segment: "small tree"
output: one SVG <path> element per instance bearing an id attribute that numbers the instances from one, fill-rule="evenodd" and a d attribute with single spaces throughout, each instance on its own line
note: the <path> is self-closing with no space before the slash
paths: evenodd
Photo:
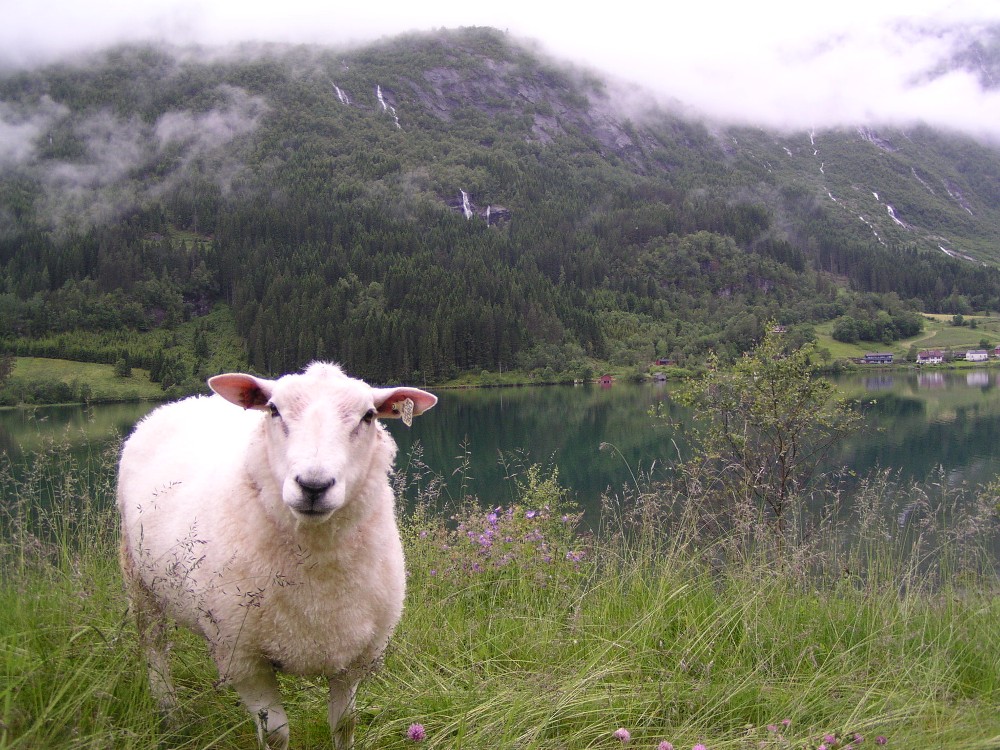
<path id="1" fill-rule="evenodd" d="M 816 352 L 813 343 L 785 352 L 780 336 L 769 332 L 761 342 L 732 367 L 725 368 L 712 356 L 706 375 L 689 383 L 680 399 L 695 408 L 703 423 L 695 435 L 695 464 L 710 469 L 725 502 L 752 501 L 757 508 L 768 509 L 778 531 L 783 530 L 787 511 L 814 479 L 820 465 L 832 448 L 856 427 L 861 417 L 839 396 L 831 382 L 817 376 L 817 365 L 812 362 Z"/>
<path id="2" fill-rule="evenodd" d="M 14 356 L 8 353 L 0 354 L 0 389 L 4 386 L 10 378 L 13 372 L 15 361 Z"/>

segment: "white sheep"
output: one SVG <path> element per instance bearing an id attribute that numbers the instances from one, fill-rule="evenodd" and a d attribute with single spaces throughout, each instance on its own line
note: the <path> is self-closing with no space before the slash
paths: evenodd
<path id="1" fill-rule="evenodd" d="M 313 363 L 304 372 L 269 381 L 244 374 L 223 374 L 208 380 L 215 396 L 190 398 L 157 408 L 139 424 L 122 449 L 117 498 L 122 522 L 122 567 L 148 665 L 152 693 L 166 712 L 177 706 L 168 666 L 168 617 L 204 636 L 221 679 L 234 687 L 255 719 L 260 746 L 287 749 L 289 732 L 274 670 L 300 675 L 324 675 L 329 683 L 329 720 L 336 749 L 353 744 L 355 691 L 359 681 L 379 659 L 400 616 L 404 594 L 403 556 L 388 475 L 397 449 L 393 439 L 375 418 L 417 415 L 435 405 L 436 396 L 413 387 L 374 388 L 327 363 Z"/>

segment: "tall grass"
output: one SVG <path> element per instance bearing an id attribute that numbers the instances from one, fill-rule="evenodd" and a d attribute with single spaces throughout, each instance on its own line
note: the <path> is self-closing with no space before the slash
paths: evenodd
<path id="1" fill-rule="evenodd" d="M 631 747 L 655 748 L 663 741 L 679 748 L 817 748 L 829 734 L 828 748 L 874 744 L 881 735 L 890 747 L 988 748 L 1000 745 L 1000 606 L 995 564 L 985 548 L 996 530 L 995 494 L 951 489 L 945 484 L 901 485 L 883 473 L 868 478 L 847 497 L 835 490 L 821 504 L 849 506 L 857 517 L 817 513 L 797 519 L 780 545 L 751 511 L 720 524 L 709 497 L 690 476 L 668 487 L 639 480 L 631 492 L 608 498 L 600 528 L 585 534 L 556 472 L 533 466 L 513 467 L 502 505 L 490 498 L 444 498 L 445 483 L 422 465 L 418 449 L 395 479 L 399 488 L 415 491 L 421 501 L 401 520 L 409 569 L 407 608 L 381 669 L 362 685 L 358 694 L 359 748 L 402 748 L 415 744 L 406 734 L 413 723 L 424 726 L 422 745 L 435 748 L 611 748 L 622 744 L 618 728 L 628 730 Z M 117 523 L 113 507 L 114 451 L 100 458 L 94 470 L 72 460 L 65 449 L 52 444 L 24 471 L 1 467 L 0 602 L 0 748 L 253 748 L 254 728 L 232 691 L 213 687 L 217 676 L 200 641 L 180 631 L 171 656 L 182 704 L 176 725 L 162 727 L 149 694 L 117 568 Z M 322 680 L 283 679 L 295 748 L 330 747 Z M 907 507 L 903 526 L 890 509 Z"/>

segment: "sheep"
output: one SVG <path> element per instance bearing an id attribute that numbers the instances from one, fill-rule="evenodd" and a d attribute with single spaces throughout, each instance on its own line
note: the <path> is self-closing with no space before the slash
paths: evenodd
<path id="1" fill-rule="evenodd" d="M 378 662 L 401 615 L 404 596 L 404 562 L 389 479 L 396 443 L 376 418 L 411 417 L 434 407 L 436 396 L 411 387 L 376 388 L 344 374 L 338 365 L 316 362 L 301 373 L 270 380 L 239 373 L 217 375 L 207 382 L 215 395 L 197 396 L 161 406 L 140 422 L 122 449 L 116 498 L 121 519 L 121 566 L 148 669 L 151 693 L 168 716 L 178 703 L 168 668 L 168 624 L 171 619 L 204 636 L 222 682 L 232 685 L 255 720 L 260 747 L 287 749 L 289 731 L 274 671 L 326 677 L 329 685 L 328 718 L 337 750 L 353 746 L 355 690 L 361 678 Z"/>

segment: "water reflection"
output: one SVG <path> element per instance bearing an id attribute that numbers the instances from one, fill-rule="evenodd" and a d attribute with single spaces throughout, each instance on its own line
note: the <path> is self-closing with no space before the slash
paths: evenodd
<path id="1" fill-rule="evenodd" d="M 661 383 L 639 386 L 619 382 L 609 387 L 579 386 L 436 391 L 441 399 L 433 411 L 414 421 L 412 429 L 392 420 L 388 425 L 400 446 L 400 463 L 405 464 L 412 446 L 419 441 L 426 465 L 449 480 L 449 490 L 455 497 L 465 490 L 496 503 L 509 502 L 513 489 L 505 479 L 527 462 L 559 467 L 560 479 L 585 506 L 598 503 L 601 493 L 634 483 L 639 474 L 659 476 L 686 453 L 682 431 L 692 416 L 669 397 L 675 385 Z M 988 483 L 1000 473 L 1000 376 L 994 370 L 982 369 L 967 372 L 939 371 L 868 373 L 836 378 L 836 386 L 860 404 L 866 420 L 864 429 L 835 454 L 832 465 L 847 466 L 862 475 L 877 467 L 895 469 L 903 479 L 923 480 L 940 469 L 949 482 Z M 0 448 L 15 462 L 53 440 L 80 446 L 89 455 L 126 433 L 154 404 L 142 403 L 73 407 L 0 410 Z M 649 412 L 655 408 L 668 419 L 654 419 Z"/>

